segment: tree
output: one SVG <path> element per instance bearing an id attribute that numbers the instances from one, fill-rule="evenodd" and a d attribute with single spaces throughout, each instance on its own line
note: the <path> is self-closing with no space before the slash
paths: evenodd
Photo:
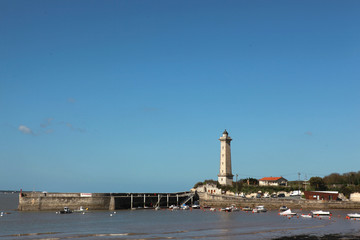
<path id="1" fill-rule="evenodd" d="M 321 190 L 319 191 L 327 190 L 327 186 L 325 184 L 324 180 L 320 177 L 311 177 L 309 181 L 310 182 L 310 186 L 311 186 L 316 190 Z"/>
<path id="2" fill-rule="evenodd" d="M 344 183 L 344 179 L 343 176 L 342 176 L 338 173 L 333 173 L 329 175 L 324 177 L 323 179 L 325 183 L 330 185 L 331 184 L 342 184 Z"/>
<path id="3" fill-rule="evenodd" d="M 253 178 L 246 178 L 248 179 L 244 179 L 240 180 L 244 183 L 242 184 L 254 185 L 258 185 L 259 181 L 257 179 Z"/>

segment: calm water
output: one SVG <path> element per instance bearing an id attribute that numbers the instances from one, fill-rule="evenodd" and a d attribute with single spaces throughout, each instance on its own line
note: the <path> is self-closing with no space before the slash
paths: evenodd
<path id="1" fill-rule="evenodd" d="M 150 210 L 120 211 L 110 217 L 110 212 L 104 211 L 89 212 L 83 215 L 78 213 L 60 215 L 50 212 L 19 212 L 10 210 L 16 208 L 17 202 L 17 195 L 8 197 L 0 194 L 0 210 L 11 213 L 0 217 L 0 240 L 7 239 L 82 239 L 86 240 L 93 239 L 213 239 L 217 240 L 224 239 L 271 239 L 276 237 L 309 234 L 321 235 L 334 233 L 349 234 L 360 234 L 360 221 L 348 220 L 344 219 L 347 213 L 355 211 L 345 211 L 333 210 L 333 217 L 320 219 L 288 218 L 280 216 L 276 210 L 270 211 L 266 213 L 256 214 L 241 212 L 214 212 L 198 210 L 188 211 Z M 299 209 L 294 212 L 301 212 Z"/>

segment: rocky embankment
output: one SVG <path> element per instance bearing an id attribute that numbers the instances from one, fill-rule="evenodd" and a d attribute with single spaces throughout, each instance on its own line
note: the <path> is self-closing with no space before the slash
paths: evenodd
<path id="1" fill-rule="evenodd" d="M 204 206 L 204 205 L 218 208 L 231 206 L 232 205 L 236 205 L 236 207 L 246 207 L 244 206 L 254 207 L 258 205 L 263 205 L 269 209 L 277 209 L 282 206 L 286 206 L 290 208 L 297 209 L 360 209 L 360 202 L 342 201 L 325 201 L 307 200 L 300 198 L 286 197 L 288 198 L 243 198 L 234 196 L 218 195 L 203 193 L 198 193 L 200 200 L 200 204 Z"/>

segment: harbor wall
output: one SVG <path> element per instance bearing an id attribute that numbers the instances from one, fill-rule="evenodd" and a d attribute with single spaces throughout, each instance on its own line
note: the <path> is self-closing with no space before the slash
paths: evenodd
<path id="1" fill-rule="evenodd" d="M 81 206 L 90 210 L 109 210 L 141 208 L 147 207 L 151 208 L 158 204 L 162 207 L 167 207 L 171 205 L 178 205 L 191 196 L 190 192 L 168 193 L 50 193 L 28 192 L 19 194 L 19 200 L 18 211 L 58 211 L 66 207 L 70 208 L 72 210 L 77 209 Z M 197 199 L 195 196 L 190 199 L 189 203 Z"/>
<path id="2" fill-rule="evenodd" d="M 344 201 L 326 201 L 308 200 L 300 198 L 244 198 L 233 196 L 219 195 L 204 193 L 198 193 L 199 197 L 201 206 L 209 206 L 217 208 L 228 207 L 235 204 L 238 208 L 248 206 L 252 208 L 259 205 L 263 205 L 269 209 L 278 209 L 282 206 L 286 206 L 290 208 L 297 209 L 360 209 L 360 202 Z"/>
<path id="3" fill-rule="evenodd" d="M 90 197 L 81 197 L 79 193 L 19 193 L 19 205 L 18 210 L 23 211 L 42 211 L 57 210 L 61 210 L 65 207 L 69 207 L 71 209 L 77 209 L 81 206 L 91 209 L 96 210 L 108 210 L 110 206 L 110 202 L 111 198 L 110 195 L 102 194 L 94 194 Z"/>

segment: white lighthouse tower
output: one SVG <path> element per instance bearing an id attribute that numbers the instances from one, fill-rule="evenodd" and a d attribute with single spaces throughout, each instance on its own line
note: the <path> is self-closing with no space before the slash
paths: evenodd
<path id="1" fill-rule="evenodd" d="M 225 130 L 222 135 L 219 139 L 221 143 L 220 160 L 220 171 L 218 175 L 218 182 L 222 185 L 229 185 L 231 186 L 233 182 L 233 177 L 231 165 L 231 152 L 230 143 L 232 140 L 228 135 L 228 133 L 225 128 Z"/>

